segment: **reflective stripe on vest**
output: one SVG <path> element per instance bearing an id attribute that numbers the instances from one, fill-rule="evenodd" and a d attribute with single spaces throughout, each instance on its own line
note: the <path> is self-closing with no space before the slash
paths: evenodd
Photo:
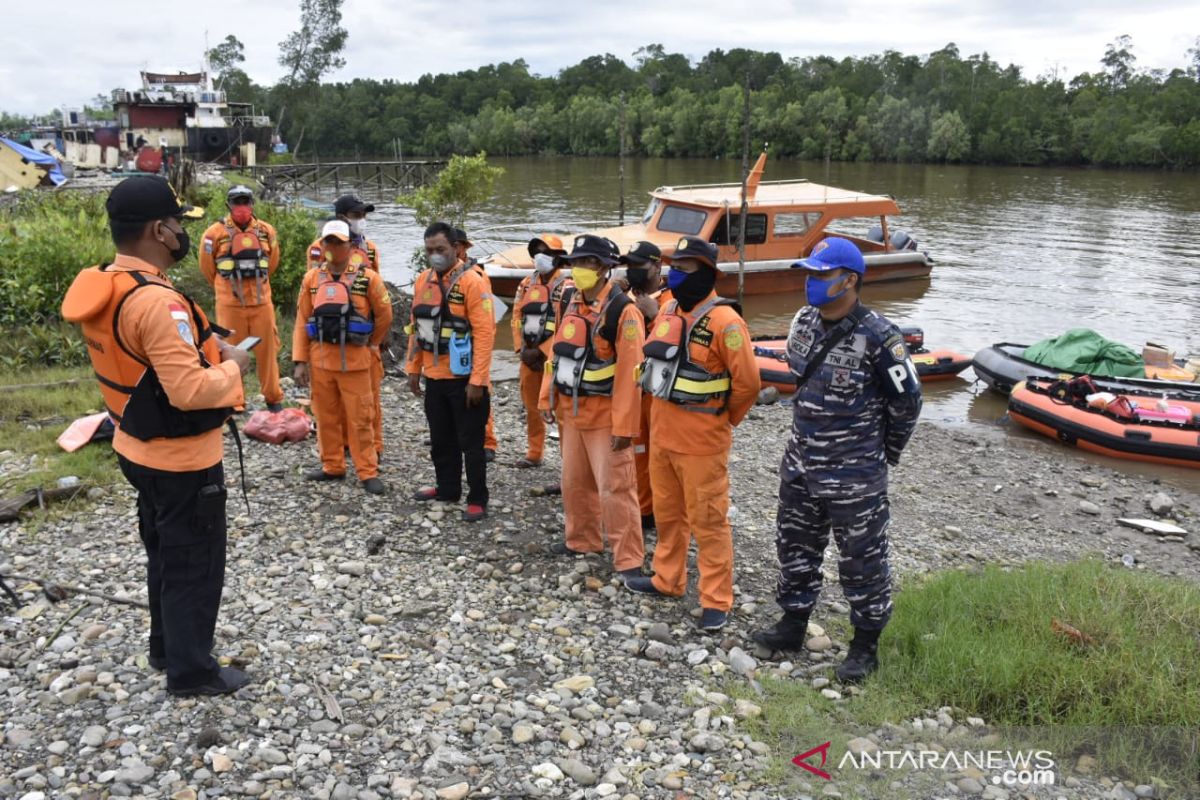
<path id="1" fill-rule="evenodd" d="M 263 295 L 263 284 L 269 274 L 269 247 L 264 245 L 264 241 L 270 241 L 265 230 L 253 225 L 242 231 L 226 223 L 225 227 L 229 240 L 228 250 L 214 261 L 218 275 L 230 281 L 234 297 L 245 306 L 244 283 L 245 279 L 253 279 L 255 283 L 255 301 L 260 300 Z"/>
<path id="2" fill-rule="evenodd" d="M 592 311 L 592 304 L 586 301 L 581 292 L 576 295 L 563 318 L 553 348 L 553 389 L 576 399 L 580 396 L 611 396 L 616 370 L 616 346 L 610 359 L 597 358 L 594 338 L 612 303 L 617 299 L 624 296 L 614 284 L 610 284 L 608 293 L 598 310 Z"/>

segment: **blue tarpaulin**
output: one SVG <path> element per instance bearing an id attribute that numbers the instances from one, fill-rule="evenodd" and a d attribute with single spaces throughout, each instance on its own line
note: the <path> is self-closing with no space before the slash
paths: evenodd
<path id="1" fill-rule="evenodd" d="M 0 137 L 0 145 L 6 146 L 17 152 L 26 161 L 47 167 L 50 179 L 56 186 L 66 182 L 68 178 L 62 173 L 57 159 L 52 156 L 35 150 L 9 139 Z"/>

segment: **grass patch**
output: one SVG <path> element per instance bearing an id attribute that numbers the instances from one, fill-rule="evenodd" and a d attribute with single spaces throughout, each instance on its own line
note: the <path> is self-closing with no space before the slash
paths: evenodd
<path id="1" fill-rule="evenodd" d="M 75 475 L 88 484 L 103 486 L 119 482 L 120 474 L 115 455 L 108 444 L 88 445 L 73 453 L 65 453 L 57 446 L 56 439 L 74 419 L 103 409 L 102 398 L 89 368 L 49 368 L 4 372 L 0 377 L 0 448 L 14 453 L 7 458 L 25 466 L 21 470 L 4 469 L 5 477 L 0 478 L 0 495 L 6 496 L 34 487 L 50 487 L 59 477 Z M 30 388 L 9 389 L 5 387 L 34 385 Z"/>
<path id="2" fill-rule="evenodd" d="M 829 740 L 835 765 L 845 752 L 847 740 L 951 706 L 959 723 L 968 715 L 984 718 L 995 736 L 990 746 L 1051 750 L 1060 782 L 1072 772 L 1080 756 L 1094 757 L 1097 775 L 1119 776 L 1140 783 L 1158 782 L 1190 797 L 1200 783 L 1200 759 L 1196 751 L 1200 713 L 1200 589 L 1190 584 L 1088 560 L 1065 565 L 1031 564 L 1017 570 L 947 571 L 921 579 L 897 594 L 895 614 L 881 641 L 881 668 L 859 694 L 837 703 L 828 701 L 804 682 L 764 679 L 765 700 L 739 691 L 765 709 L 757 731 L 773 747 L 776 761 L 766 777 L 779 783 L 809 777 L 790 763 L 791 757 Z M 892 727 L 898 746 L 928 739 L 929 735 Z M 1054 620 L 1078 630 L 1083 640 L 1055 628 Z M 866 780 L 866 772 L 834 777 Z M 1169 788 L 1158 796 L 1173 796 Z"/>

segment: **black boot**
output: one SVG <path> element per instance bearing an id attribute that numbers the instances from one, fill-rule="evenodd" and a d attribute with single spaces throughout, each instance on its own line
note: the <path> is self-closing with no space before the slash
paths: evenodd
<path id="1" fill-rule="evenodd" d="M 772 627 L 755 632 L 752 637 L 755 642 L 773 650 L 798 650 L 803 649 L 806 639 L 809 615 L 803 612 L 785 611 L 778 621 Z"/>
<path id="2" fill-rule="evenodd" d="M 846 659 L 836 670 L 837 678 L 844 683 L 859 683 L 878 668 L 877 648 L 881 630 L 870 630 L 855 628 L 854 633 Z"/>

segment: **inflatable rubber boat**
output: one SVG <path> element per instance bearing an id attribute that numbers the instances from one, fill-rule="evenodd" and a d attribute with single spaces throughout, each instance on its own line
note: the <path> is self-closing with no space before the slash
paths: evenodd
<path id="1" fill-rule="evenodd" d="M 1070 381 L 1041 378 L 1032 378 L 1014 385 L 1009 398 L 1009 415 L 1017 423 L 1036 432 L 1088 451 L 1118 458 L 1200 469 L 1200 399 L 1128 388 L 1120 383 L 1096 379 L 1091 385 L 1098 393 L 1084 395 L 1071 389 L 1081 378 Z"/>
<path id="2" fill-rule="evenodd" d="M 977 352 L 970 361 L 975 373 L 991 390 L 1007 395 L 1017 383 L 1031 377 L 1044 378 L 1076 377 L 1084 373 L 1066 371 L 1025 359 L 1023 354 L 1029 346 L 1004 342 L 992 345 Z M 1146 379 L 1134 378 L 1104 378 L 1105 383 L 1127 385 L 1131 390 L 1164 391 L 1176 391 L 1180 385 L 1186 385 L 1194 380 L 1195 376 L 1181 366 L 1159 367 L 1146 365 Z"/>

